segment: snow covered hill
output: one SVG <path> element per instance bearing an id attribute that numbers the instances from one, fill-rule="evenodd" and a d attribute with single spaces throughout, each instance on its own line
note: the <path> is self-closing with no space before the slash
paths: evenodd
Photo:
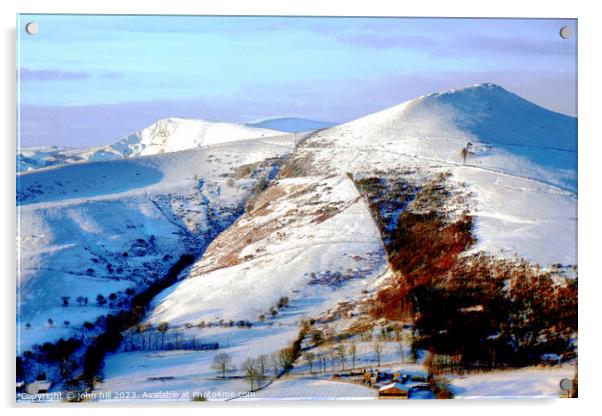
<path id="1" fill-rule="evenodd" d="M 574 191 L 577 185 L 577 119 L 547 110 L 525 100 L 495 84 L 481 84 L 470 87 L 433 94 L 417 98 L 388 109 L 333 128 L 321 133 L 324 138 L 339 137 L 337 147 L 344 144 L 354 148 L 379 147 L 384 151 L 390 150 L 403 155 L 456 165 L 462 164 L 532 178 Z M 467 148 L 466 162 L 462 163 L 461 150 Z"/>
<path id="2" fill-rule="evenodd" d="M 104 160 L 114 158 L 143 156 L 189 149 L 202 146 L 242 140 L 284 135 L 279 131 L 250 127 L 245 125 L 190 119 L 169 118 L 160 121 L 146 128 L 125 137 L 109 146 L 96 150 L 89 156 L 89 160 Z"/>
<path id="3" fill-rule="evenodd" d="M 287 137 L 266 142 L 262 139 L 223 143 L 179 152 L 121 160 L 83 163 L 23 173 L 17 176 L 17 197 L 19 221 L 18 348 L 23 351 L 38 343 L 78 334 L 84 321 L 91 322 L 119 307 L 127 289 L 137 290 L 162 275 L 183 253 L 198 254 L 218 233 L 229 225 L 241 214 L 246 200 L 255 193 L 258 185 L 276 174 L 280 158 L 292 151 L 292 139 Z M 106 305 L 97 304 L 96 298 L 99 293 L 112 302 Z M 85 304 L 77 300 L 80 296 L 89 300 Z M 64 307 L 62 297 L 69 297 Z"/>
<path id="4" fill-rule="evenodd" d="M 318 130 L 331 127 L 335 125 L 334 123 L 291 117 L 283 117 L 281 118 L 273 118 L 250 123 L 247 123 L 248 126 L 270 129 L 287 132 L 298 132 Z"/>
<path id="5" fill-rule="evenodd" d="M 364 174 L 402 169 L 452 173 L 453 181 L 465 188 L 477 200 L 471 214 L 476 219 L 477 249 L 509 257 L 516 255 L 546 265 L 557 263 L 576 264 L 576 230 L 577 140 L 576 119 L 543 109 L 493 84 L 483 84 L 466 88 L 428 95 L 336 127 L 318 132 L 298 148 L 293 158 L 298 170 L 307 173 L 339 174 L 345 172 Z"/>
<path id="6" fill-rule="evenodd" d="M 363 200 L 347 176 L 336 176 L 328 178 L 297 178 L 280 180 L 255 200 L 250 210 L 211 244 L 185 280 L 156 299 L 149 321 L 156 324 L 164 321 L 174 325 L 182 325 L 201 321 L 240 320 L 257 320 L 260 315 L 270 316 L 270 308 L 277 307 L 280 297 L 287 297 L 295 319 L 314 316 L 336 306 L 340 302 L 353 300 L 380 275 L 386 262 L 378 231 Z"/>
<path id="7" fill-rule="evenodd" d="M 17 171 L 24 171 L 63 164 L 93 161 L 102 161 L 151 155 L 172 152 L 217 144 L 250 139 L 273 137 L 284 137 L 285 133 L 278 131 L 252 127 L 247 125 L 191 119 L 170 118 L 159 121 L 150 126 L 124 137 L 112 144 L 107 146 L 88 149 L 73 149 L 57 147 L 41 148 L 26 148 L 18 150 L 17 159 Z"/>

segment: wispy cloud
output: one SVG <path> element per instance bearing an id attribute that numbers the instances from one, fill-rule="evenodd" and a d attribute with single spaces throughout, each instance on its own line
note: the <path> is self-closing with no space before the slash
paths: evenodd
<path id="1" fill-rule="evenodd" d="M 514 56 L 520 55 L 525 56 L 562 56 L 568 53 L 573 53 L 574 49 L 569 47 L 569 43 L 555 37 L 551 37 L 545 41 L 537 39 L 530 39 L 526 37 L 508 36 L 510 37 L 497 37 L 480 34 L 471 34 L 468 36 L 456 37 L 451 41 L 447 47 L 437 51 L 451 56 L 456 56 L 463 53 L 493 53 Z"/>
<path id="2" fill-rule="evenodd" d="M 68 81 L 85 80 L 90 78 L 90 74 L 86 72 L 77 72 L 48 69 L 35 69 L 21 68 L 20 73 L 20 77 L 21 81 L 35 81 L 39 82 L 58 81 Z"/>
<path id="3" fill-rule="evenodd" d="M 20 75 L 21 81 L 45 82 L 62 81 L 82 81 L 96 78 L 103 80 L 114 80 L 123 78 L 126 75 L 122 72 L 114 71 L 107 71 L 96 74 L 88 72 L 78 71 L 65 71 L 53 69 L 37 69 L 21 68 Z"/>
<path id="4" fill-rule="evenodd" d="M 410 49 L 424 51 L 428 51 L 439 56 L 452 56 L 459 57 L 464 55 L 479 56 L 474 54 L 494 54 L 514 56 L 546 56 L 553 57 L 564 56 L 573 51 L 568 42 L 564 42 L 559 38 L 549 38 L 545 40 L 528 38 L 523 36 L 508 36 L 500 37 L 468 32 L 452 35 L 427 36 L 405 33 L 397 30 L 381 31 L 364 28 L 353 30 L 339 30 L 327 28 L 320 28 L 316 31 L 341 43 L 359 47 L 374 49 Z"/>
<path id="5" fill-rule="evenodd" d="M 355 46 L 370 48 L 384 49 L 395 48 L 429 48 L 437 46 L 441 44 L 438 40 L 428 36 L 410 34 L 394 30 L 386 31 L 369 28 L 363 28 L 347 30 L 342 30 L 338 28 L 328 28 L 323 27 L 315 29 L 317 33 L 331 37 L 339 42 Z"/>

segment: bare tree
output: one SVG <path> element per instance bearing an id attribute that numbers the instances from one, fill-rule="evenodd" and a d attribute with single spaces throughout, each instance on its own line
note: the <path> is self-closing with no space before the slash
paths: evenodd
<path id="1" fill-rule="evenodd" d="M 261 378 L 265 378 L 269 365 L 268 360 L 268 356 L 264 354 L 258 356 L 256 360 L 257 368 L 261 377 Z"/>
<path id="2" fill-rule="evenodd" d="M 150 339 L 150 331 L 148 331 L 151 325 L 147 324 L 139 323 L 136 328 L 137 329 L 137 333 L 141 341 L 142 346 L 142 350 L 146 350 L 147 346 L 150 347 L 148 344 Z"/>
<path id="3" fill-rule="evenodd" d="M 357 347 L 355 343 L 352 343 L 349 348 L 349 353 L 351 357 L 352 363 L 352 369 L 355 370 L 357 355 Z"/>
<path id="4" fill-rule="evenodd" d="M 279 365 L 278 354 L 276 353 L 272 353 L 270 356 L 274 373 L 274 377 L 276 377 L 276 379 L 279 375 Z"/>
<path id="5" fill-rule="evenodd" d="M 393 329 L 393 330 L 395 334 L 395 339 L 398 343 L 399 342 L 402 336 L 403 327 L 399 324 L 394 324 Z"/>
<path id="6" fill-rule="evenodd" d="M 310 351 L 309 351 L 304 354 L 304 358 L 307 363 L 309 368 L 309 372 L 312 373 L 312 367 L 315 357 L 314 353 Z"/>
<path id="7" fill-rule="evenodd" d="M 326 371 L 326 367 L 327 357 L 325 353 L 323 352 L 318 352 L 317 354 L 317 358 L 322 368 L 322 372 L 325 373 Z"/>
<path id="8" fill-rule="evenodd" d="M 125 351 L 128 351 L 133 350 L 136 348 L 134 340 L 134 333 L 133 328 L 123 332 L 124 345 Z"/>
<path id="9" fill-rule="evenodd" d="M 330 351 L 328 354 L 329 358 L 331 362 L 332 371 L 334 372 L 336 370 L 337 354 L 335 351 Z"/>
<path id="10" fill-rule="evenodd" d="M 212 368 L 218 371 L 222 378 L 225 378 L 226 372 L 232 370 L 233 368 L 231 364 L 232 361 L 230 355 L 226 353 L 220 353 L 215 356 L 213 360 Z"/>
<path id="11" fill-rule="evenodd" d="M 177 330 L 172 333 L 174 333 L 175 343 L 175 349 L 179 349 L 182 348 L 183 337 L 184 335 L 182 330 Z"/>
<path id="12" fill-rule="evenodd" d="M 257 381 L 259 383 L 261 376 L 260 372 L 258 368 L 256 360 L 250 359 L 252 358 L 247 358 L 243 365 L 242 369 L 244 370 L 246 379 L 250 383 L 251 391 L 254 391 L 255 382 Z"/>
<path id="13" fill-rule="evenodd" d="M 379 365 L 380 367 L 382 354 L 383 349 L 383 345 L 381 342 L 377 341 L 375 342 L 374 342 L 373 346 L 376 357 L 378 367 Z"/>
<path id="14" fill-rule="evenodd" d="M 334 351 L 336 356 L 340 362 L 341 364 L 341 370 L 344 371 L 345 364 L 345 360 L 347 352 L 345 346 L 342 344 L 340 344 L 336 346 Z"/>
<path id="15" fill-rule="evenodd" d="M 161 344 L 161 349 L 164 349 L 166 333 L 169 328 L 169 324 L 166 322 L 161 322 L 158 326 L 158 330 L 160 334 Z"/>
<path id="16" fill-rule="evenodd" d="M 398 351 L 399 351 L 401 364 L 405 363 L 404 362 L 404 343 L 402 339 L 401 337 L 397 343 Z"/>

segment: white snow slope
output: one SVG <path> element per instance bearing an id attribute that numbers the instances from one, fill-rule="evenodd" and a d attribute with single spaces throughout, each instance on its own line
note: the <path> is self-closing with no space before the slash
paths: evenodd
<path id="1" fill-rule="evenodd" d="M 271 306 L 275 306 L 281 296 L 288 296 L 292 307 L 298 308 L 296 319 L 304 315 L 309 318 L 336 305 L 339 301 L 352 300 L 385 266 L 384 256 L 379 233 L 363 200 L 350 180 L 345 175 L 326 178 L 293 178 L 280 180 L 254 202 L 254 207 L 212 243 L 186 279 L 174 287 L 167 290 L 152 303 L 155 307 L 149 320 L 153 323 L 166 322 L 176 325 L 201 321 L 238 320 L 256 320 L 259 315 L 268 313 Z M 320 215 L 332 208 L 331 216 L 321 221 Z"/>
<path id="2" fill-rule="evenodd" d="M 183 253 L 199 253 L 220 230 L 226 227 L 241 213 L 244 202 L 262 177 L 274 174 L 272 162 L 249 169 L 246 175 L 235 174 L 238 167 L 287 154 L 291 151 L 291 137 L 267 142 L 262 139 L 217 144 L 196 149 L 153 156 L 111 161 L 83 163 L 28 172 L 17 176 L 17 194 L 19 222 L 18 247 L 18 349 L 26 350 L 33 344 L 77 334 L 82 323 L 110 313 L 109 305 L 97 306 L 95 301 L 97 293 L 106 296 L 136 287 L 162 275 Z M 79 306 L 76 300 L 79 295 L 90 298 L 87 306 Z M 69 306 L 62 307 L 61 296 L 70 296 Z M 55 325 L 49 325 L 48 319 L 52 319 Z"/>
<path id="3" fill-rule="evenodd" d="M 215 144 L 241 140 L 283 135 L 284 133 L 278 131 L 251 127 L 242 124 L 238 124 L 189 119 L 169 118 L 160 121 L 146 128 L 125 137 L 109 146 L 97 150 L 90 156 L 89 160 L 103 160 L 107 158 L 122 157 L 135 157 L 176 151 Z"/>
<path id="4" fill-rule="evenodd" d="M 52 166 L 70 163 L 78 163 L 90 161 L 101 161 L 151 155 L 178 151 L 227 142 L 268 137 L 283 136 L 283 132 L 240 124 L 220 122 L 213 122 L 195 119 L 168 118 L 159 121 L 143 129 L 124 137 L 112 144 L 107 146 L 81 150 L 56 147 L 19 149 L 17 155 L 17 171 L 25 171 Z"/>
<path id="5" fill-rule="evenodd" d="M 306 141 L 295 153 L 295 158 L 314 172 L 337 174 L 348 172 L 367 174 L 386 170 L 416 169 L 433 172 L 444 171 L 452 173 L 452 179 L 473 195 L 476 203 L 472 213 L 476 222 L 477 249 L 509 257 L 517 255 L 545 266 L 556 263 L 576 265 L 577 196 L 576 191 L 577 169 L 577 142 L 576 119 L 543 109 L 493 84 L 484 84 L 422 97 L 348 123 L 319 132 Z M 461 150 L 468 145 L 469 154 L 463 164 Z"/>

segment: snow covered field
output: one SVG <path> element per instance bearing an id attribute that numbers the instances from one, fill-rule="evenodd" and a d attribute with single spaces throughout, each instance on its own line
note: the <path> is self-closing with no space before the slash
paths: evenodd
<path id="1" fill-rule="evenodd" d="M 284 348 L 296 335 L 299 328 L 289 325 L 276 325 L 272 327 L 265 326 L 251 330 L 234 328 L 207 328 L 201 331 L 197 328 L 190 329 L 188 335 L 195 331 L 203 342 L 219 342 L 222 347 L 217 351 L 147 351 L 121 352 L 109 355 L 104 369 L 105 380 L 98 388 L 98 392 L 110 392 L 123 399 L 128 393 L 131 399 L 141 399 L 144 393 L 171 392 L 207 395 L 210 400 L 225 400 L 242 393 L 248 392 L 250 388 L 241 369 L 242 364 L 247 358 L 270 353 L 275 349 Z M 214 356 L 218 353 L 225 353 L 229 354 L 236 369 L 228 372 L 228 378 L 222 379 L 217 376 L 219 372 L 211 368 Z"/>
<path id="2" fill-rule="evenodd" d="M 507 399 L 518 398 L 551 398 L 566 397 L 566 393 L 559 388 L 560 381 L 565 378 L 573 379 L 575 372 L 574 366 L 567 366 L 559 368 L 527 368 L 518 370 L 500 371 L 454 378 L 450 377 L 450 387 L 456 399 L 496 399 L 503 398 Z"/>
<path id="3" fill-rule="evenodd" d="M 373 400 L 378 398 L 378 392 L 374 389 L 356 384 L 345 382 L 325 379 L 303 378 L 285 378 L 274 382 L 273 384 L 262 390 L 257 392 L 252 396 L 238 399 L 239 401 L 260 400 Z"/>

